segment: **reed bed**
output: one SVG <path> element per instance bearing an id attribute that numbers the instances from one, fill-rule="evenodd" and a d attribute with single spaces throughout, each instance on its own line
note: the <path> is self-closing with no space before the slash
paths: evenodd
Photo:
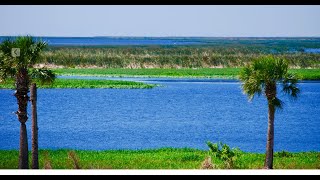
<path id="1" fill-rule="evenodd" d="M 250 62 L 255 58 L 265 55 L 270 54 L 288 59 L 291 68 L 320 68 L 320 54 L 312 53 L 307 53 L 302 49 L 296 48 L 298 49 L 293 51 L 289 48 L 280 46 L 253 45 L 229 45 L 195 46 L 124 46 L 88 47 L 51 47 L 44 52 L 41 63 L 46 64 L 67 67 L 91 67 L 114 68 L 127 68 L 131 69 L 148 68 L 203 68 L 226 67 L 242 67 Z"/>

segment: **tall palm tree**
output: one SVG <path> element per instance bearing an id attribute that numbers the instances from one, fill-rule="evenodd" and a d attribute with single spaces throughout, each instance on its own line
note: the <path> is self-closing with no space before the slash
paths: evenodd
<path id="1" fill-rule="evenodd" d="M 242 82 L 242 88 L 244 93 L 248 95 L 250 101 L 253 99 L 254 95 L 261 95 L 262 93 L 266 96 L 268 103 L 268 125 L 267 136 L 266 155 L 264 167 L 267 169 L 273 169 L 273 160 L 274 138 L 274 126 L 275 110 L 278 108 L 282 108 L 282 101 L 277 98 L 277 83 L 282 83 L 282 92 L 289 95 L 293 98 L 296 99 L 300 91 L 297 85 L 297 79 L 294 74 L 288 73 L 288 62 L 284 59 L 278 58 L 271 56 L 264 56 L 255 60 L 250 64 L 245 67 L 240 73 L 239 77 Z"/>
<path id="2" fill-rule="evenodd" d="M 32 135 L 31 133 L 32 141 L 32 169 L 39 169 L 38 149 L 38 130 L 37 111 L 37 86 L 35 82 L 33 82 L 30 87 L 30 97 L 32 113 Z M 45 69 L 34 69 L 31 73 L 31 78 L 40 80 L 40 84 L 48 83 L 52 83 L 55 78 L 55 73 L 54 75 L 52 71 Z"/>
<path id="3" fill-rule="evenodd" d="M 28 95 L 30 82 L 33 80 L 38 80 L 43 83 L 53 82 L 56 76 L 49 70 L 44 69 L 30 70 L 38 61 L 40 58 L 41 53 L 48 45 L 44 42 L 40 41 L 36 42 L 31 36 L 22 36 L 15 39 L 7 39 L 3 41 L 0 45 L 0 78 L 2 82 L 8 79 L 15 79 L 15 88 L 16 90 L 14 94 L 17 100 L 18 107 L 18 111 L 16 113 L 20 122 L 20 138 L 19 161 L 19 169 L 29 169 L 28 160 L 28 142 L 27 137 L 26 122 L 28 118 L 27 113 L 27 104 L 29 99 Z M 15 48 L 19 48 L 20 54 L 16 52 L 12 52 L 17 49 Z"/>

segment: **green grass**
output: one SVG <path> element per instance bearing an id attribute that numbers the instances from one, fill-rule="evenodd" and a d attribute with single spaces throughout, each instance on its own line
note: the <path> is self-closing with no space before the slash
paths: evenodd
<path id="1" fill-rule="evenodd" d="M 91 68 L 83 68 L 79 69 L 69 68 L 63 69 L 54 69 L 54 72 L 60 75 L 74 75 L 97 76 L 105 76 L 128 77 L 136 77 L 134 76 L 143 77 L 209 77 L 216 78 L 220 77 L 227 78 L 235 78 L 238 74 L 240 72 L 240 68 L 218 68 L 212 69 L 208 68 L 198 69 L 158 69 L 160 68 L 152 69 L 123 69 L 117 68 L 113 69 Z"/>
<path id="2" fill-rule="evenodd" d="M 152 88 L 157 85 L 151 84 L 147 84 L 139 82 L 128 81 L 104 80 L 95 80 L 75 79 L 56 79 L 53 84 L 49 85 L 41 85 L 38 81 L 37 84 L 39 88 L 112 88 L 131 89 L 143 88 L 142 89 L 148 88 Z M 4 83 L 0 83 L 0 89 L 12 89 L 14 88 L 14 84 L 13 80 L 9 80 Z"/>
<path id="3" fill-rule="evenodd" d="M 76 150 L 75 152 L 79 161 L 78 165 L 83 169 L 200 169 L 202 163 L 208 155 L 208 151 L 193 149 L 189 149 L 161 148 L 163 149 L 145 150 L 118 150 L 96 151 L 92 151 Z M 274 162 L 274 169 L 320 169 L 320 152 L 283 153 L 279 152 L 275 153 Z M 39 159 L 39 166 L 42 170 L 46 163 L 50 162 L 52 169 L 74 169 L 74 162 L 68 154 L 69 150 L 40 150 Z M 235 162 L 236 168 L 239 169 L 262 169 L 265 155 L 257 153 L 250 153 L 242 152 Z M 17 169 L 19 152 L 16 150 L 0 150 L 0 169 Z M 47 157 L 45 157 L 45 153 L 47 153 Z M 220 163 L 215 165 L 220 166 Z"/>
<path id="4" fill-rule="evenodd" d="M 319 80 L 320 78 L 320 69 L 292 69 L 289 71 L 296 73 L 300 79 L 307 80 Z"/>
<path id="5" fill-rule="evenodd" d="M 214 68 L 184 69 L 125 69 L 115 68 L 111 69 L 99 68 L 68 68 L 62 69 L 54 69 L 54 72 L 60 75 L 72 75 L 95 76 L 100 76 L 133 77 L 138 76 L 143 77 L 185 77 L 206 78 L 237 78 L 241 68 Z M 301 79 L 306 80 L 316 80 L 320 79 L 320 69 L 290 69 L 289 71 L 296 73 Z"/>

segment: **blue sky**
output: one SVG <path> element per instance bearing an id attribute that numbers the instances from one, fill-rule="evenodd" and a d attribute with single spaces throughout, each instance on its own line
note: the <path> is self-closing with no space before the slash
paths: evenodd
<path id="1" fill-rule="evenodd" d="M 233 6 L 229 5 L 225 6 L 218 5 L 214 6 L 185 5 L 175 6 L 144 6 L 136 5 L 126 6 L 122 5 L 118 6 L 113 6 L 109 5 L 103 6 L 34 6 L 29 5 L 25 6 L 12 6 L 2 5 L 0 8 L 0 36 L 15 35 L 54 36 L 72 36 L 76 37 L 81 36 L 185 36 L 230 37 L 273 37 L 284 36 L 288 37 L 295 36 L 320 36 L 320 6 L 255 6 L 251 5 Z"/>

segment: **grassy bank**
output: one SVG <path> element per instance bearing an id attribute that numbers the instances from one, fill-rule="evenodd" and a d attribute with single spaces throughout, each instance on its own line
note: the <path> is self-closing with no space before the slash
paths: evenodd
<path id="1" fill-rule="evenodd" d="M 190 77 L 219 78 L 217 77 L 226 78 L 236 78 L 240 70 L 239 68 L 218 68 L 212 69 L 208 68 L 200 69 L 122 69 L 118 68 L 114 69 L 89 68 L 76 69 L 72 68 L 68 69 L 54 69 L 54 72 L 60 75 L 74 75 L 97 76 L 109 76 L 122 77 L 120 76 L 127 77 L 136 77 L 134 76 L 141 77 Z"/>
<path id="2" fill-rule="evenodd" d="M 289 71 L 297 74 L 300 79 L 305 80 L 319 80 L 320 78 L 320 69 L 293 69 L 289 70 Z"/>
<path id="3" fill-rule="evenodd" d="M 123 69 L 117 68 L 113 69 L 91 68 L 84 68 L 80 69 L 70 68 L 63 69 L 54 69 L 54 72 L 60 75 L 73 75 L 96 76 L 109 76 L 122 77 L 120 76 L 129 77 L 133 77 L 137 76 L 144 77 L 184 77 L 207 78 L 237 78 L 241 68 L 215 68 L 185 69 Z M 290 69 L 289 71 L 297 74 L 301 79 L 306 80 L 315 80 L 320 79 L 320 69 Z"/>
<path id="4" fill-rule="evenodd" d="M 74 154 L 67 150 L 40 150 L 39 159 L 39 166 L 42 170 L 46 166 L 47 168 L 60 169 L 73 169 L 77 166 L 82 169 L 200 169 L 203 161 L 208 155 L 208 151 L 192 149 L 184 149 L 162 148 L 164 149 L 146 150 L 119 150 L 97 151 L 84 151 L 76 150 Z M 320 152 L 310 152 L 290 153 L 276 152 L 274 159 L 274 169 L 320 169 Z M 263 168 L 265 154 L 249 153 L 242 152 L 235 162 L 235 168 L 240 169 L 259 169 Z M 19 152 L 15 150 L 0 150 L 0 169 L 17 169 Z M 222 163 L 213 159 L 217 168 L 222 167 Z"/>
<path id="5" fill-rule="evenodd" d="M 151 84 L 147 84 L 139 82 L 127 81 L 106 80 L 95 80 L 75 79 L 56 79 L 53 84 L 49 85 L 42 85 L 38 82 L 37 84 L 39 88 L 111 88 L 134 89 L 141 88 L 139 89 L 152 88 L 156 85 Z M 10 80 L 4 83 L 0 83 L 0 89 L 13 89 L 14 87 L 14 81 Z"/>

